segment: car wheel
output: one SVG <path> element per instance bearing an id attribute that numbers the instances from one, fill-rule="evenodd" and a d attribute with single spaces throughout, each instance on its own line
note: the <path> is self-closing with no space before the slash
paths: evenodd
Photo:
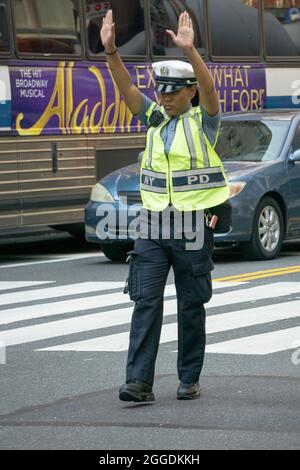
<path id="1" fill-rule="evenodd" d="M 129 244 L 123 245 L 116 245 L 110 244 L 112 245 L 102 245 L 102 250 L 105 256 L 112 261 L 114 261 L 125 262 L 127 257 L 127 252 L 131 250 L 133 246 L 133 245 Z"/>
<path id="2" fill-rule="evenodd" d="M 277 202 L 272 197 L 266 197 L 261 200 L 254 215 L 252 236 L 249 242 L 241 243 L 240 247 L 244 257 L 251 260 L 263 260 L 274 259 L 278 254 L 281 248 L 284 236 L 284 222 L 281 210 Z"/>

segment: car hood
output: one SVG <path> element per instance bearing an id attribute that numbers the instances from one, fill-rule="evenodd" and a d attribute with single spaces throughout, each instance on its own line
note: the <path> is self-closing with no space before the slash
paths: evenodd
<path id="1" fill-rule="evenodd" d="M 267 163 L 255 162 L 233 162 L 227 161 L 229 162 L 223 162 L 225 171 L 227 176 L 229 180 L 232 180 L 249 174 L 258 170 Z M 267 162 L 270 163 L 272 162 Z"/>
<path id="2" fill-rule="evenodd" d="M 139 192 L 140 179 L 139 175 L 140 169 L 139 163 L 135 163 L 125 167 L 111 173 L 101 180 L 101 184 L 104 184 L 110 191 L 114 197 L 121 193 Z M 225 171 L 229 180 L 231 180 L 251 173 L 259 169 L 263 164 L 259 162 L 224 162 Z"/>
<path id="3" fill-rule="evenodd" d="M 107 187 L 115 198 L 117 198 L 118 194 L 124 192 L 128 193 L 133 192 L 139 192 L 140 180 L 139 174 L 140 172 L 140 163 L 135 163 L 124 167 L 111 173 L 105 177 L 101 179 L 100 183 Z"/>

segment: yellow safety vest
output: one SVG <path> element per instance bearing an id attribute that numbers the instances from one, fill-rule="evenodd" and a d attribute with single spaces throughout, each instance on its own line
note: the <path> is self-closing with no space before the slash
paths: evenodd
<path id="1" fill-rule="evenodd" d="M 171 119 L 154 102 L 147 112 L 148 122 L 154 109 L 158 109 L 164 114 L 165 120 L 156 127 L 150 127 L 147 134 L 146 148 L 143 157 L 140 174 L 140 188 L 143 205 L 146 209 L 154 211 L 162 211 L 171 203 L 178 211 L 189 211 L 209 208 L 221 204 L 229 198 L 229 187 L 222 163 L 216 152 L 203 131 L 202 124 L 202 117 L 200 107 L 195 107 L 179 117 L 176 127 L 175 136 L 168 155 L 166 155 L 161 134 L 162 129 Z"/>

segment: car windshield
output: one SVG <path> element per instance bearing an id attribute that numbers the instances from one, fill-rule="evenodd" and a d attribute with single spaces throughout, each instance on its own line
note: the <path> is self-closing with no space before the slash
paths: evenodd
<path id="1" fill-rule="evenodd" d="M 290 124 L 289 120 L 263 120 L 244 120 L 240 121 L 234 120 L 226 120 L 222 121 L 218 140 L 216 147 L 216 151 L 222 160 L 263 162 L 267 161 L 274 160 L 278 157 L 283 146 L 288 130 Z"/>

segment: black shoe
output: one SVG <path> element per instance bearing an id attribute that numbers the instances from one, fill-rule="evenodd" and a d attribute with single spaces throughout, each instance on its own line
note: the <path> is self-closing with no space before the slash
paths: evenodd
<path id="1" fill-rule="evenodd" d="M 177 399 L 180 400 L 186 400 L 195 399 L 199 397 L 200 395 L 200 387 L 198 382 L 196 383 L 190 383 L 188 384 L 180 382 L 180 384 L 177 390 Z"/>
<path id="2" fill-rule="evenodd" d="M 136 380 L 125 384 L 120 387 L 119 392 L 119 400 L 123 401 L 144 402 L 155 401 L 155 398 L 150 385 L 144 382 Z"/>

